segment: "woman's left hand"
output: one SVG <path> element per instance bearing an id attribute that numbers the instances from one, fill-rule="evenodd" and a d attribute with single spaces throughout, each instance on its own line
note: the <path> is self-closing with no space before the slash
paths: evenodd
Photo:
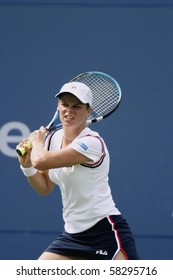
<path id="1" fill-rule="evenodd" d="M 29 137 L 30 142 L 31 140 L 31 142 L 33 146 L 34 142 L 39 142 L 44 143 L 47 132 L 46 128 L 43 126 L 41 126 L 39 130 L 36 130 L 31 133 Z"/>

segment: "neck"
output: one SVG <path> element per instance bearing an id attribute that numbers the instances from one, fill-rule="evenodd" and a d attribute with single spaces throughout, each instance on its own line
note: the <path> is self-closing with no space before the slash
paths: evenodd
<path id="1" fill-rule="evenodd" d="M 86 126 L 85 127 L 83 126 L 79 127 L 76 128 L 76 129 L 68 127 L 63 127 L 63 135 L 64 139 L 71 141 L 75 139 L 81 132 Z"/>
<path id="2" fill-rule="evenodd" d="M 67 137 L 67 136 L 63 134 L 62 143 L 62 144 L 61 148 L 65 148 L 67 146 L 72 143 L 72 142 L 76 137 L 77 136 L 73 137 Z"/>
<path id="3" fill-rule="evenodd" d="M 63 133 L 63 137 L 68 140 L 74 140 L 76 137 L 77 136 L 73 137 L 68 137 L 64 134 Z"/>

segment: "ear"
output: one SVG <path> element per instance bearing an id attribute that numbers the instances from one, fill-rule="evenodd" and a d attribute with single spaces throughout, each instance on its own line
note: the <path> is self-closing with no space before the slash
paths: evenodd
<path id="1" fill-rule="evenodd" d="M 57 109 L 59 112 L 60 100 L 61 99 L 58 99 L 57 105 Z"/>
<path id="2" fill-rule="evenodd" d="M 88 115 L 92 112 L 92 108 L 90 107 L 87 108 L 88 114 Z"/>

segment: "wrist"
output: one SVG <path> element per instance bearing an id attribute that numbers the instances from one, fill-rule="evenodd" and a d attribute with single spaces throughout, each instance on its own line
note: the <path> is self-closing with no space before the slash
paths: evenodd
<path id="1" fill-rule="evenodd" d="M 27 167 L 29 168 L 23 167 L 21 164 L 20 167 L 23 173 L 26 177 L 29 177 L 35 175 L 37 173 L 37 169 L 36 169 L 33 167 Z"/>

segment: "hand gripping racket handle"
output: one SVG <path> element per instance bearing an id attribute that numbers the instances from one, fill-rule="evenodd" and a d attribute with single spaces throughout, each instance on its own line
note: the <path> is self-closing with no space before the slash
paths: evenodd
<path id="1" fill-rule="evenodd" d="M 62 124 L 58 124 L 56 123 L 58 118 L 58 112 L 56 111 L 52 119 L 48 125 L 47 124 L 46 128 L 47 132 L 46 135 L 47 137 L 49 133 L 55 130 L 58 130 L 62 128 Z M 16 152 L 21 156 L 23 156 L 26 154 L 26 150 L 25 147 L 29 147 L 27 148 L 32 149 L 32 145 L 30 141 L 28 140 L 25 144 L 24 146 L 19 146 L 19 144 L 16 148 Z"/>
<path id="2" fill-rule="evenodd" d="M 19 156 L 24 156 L 26 152 L 26 151 L 25 147 L 29 147 L 27 148 L 32 149 L 32 145 L 30 141 L 28 140 L 25 145 L 26 146 L 19 146 L 19 144 L 16 148 L 16 152 L 17 152 Z"/>

